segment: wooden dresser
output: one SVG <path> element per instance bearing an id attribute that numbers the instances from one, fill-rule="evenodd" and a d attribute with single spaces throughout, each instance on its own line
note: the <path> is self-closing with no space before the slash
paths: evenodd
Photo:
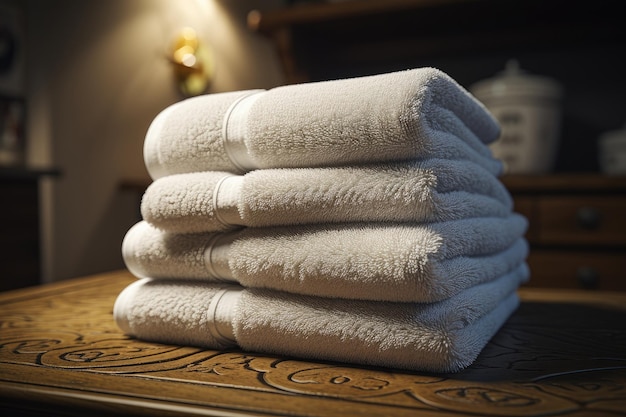
<path id="1" fill-rule="evenodd" d="M 0 167 L 0 191 L 2 198 L 0 205 L 0 216 L 3 220 L 0 230 L 0 291 L 36 285 L 41 282 L 41 241 L 39 184 L 42 177 L 59 176 L 59 171 L 55 169 L 37 169 L 21 167 Z"/>
<path id="2" fill-rule="evenodd" d="M 529 261 L 532 273 L 530 285 L 538 287 L 581 288 L 587 289 L 626 290 L 626 177 L 585 174 L 562 174 L 545 176 L 504 176 L 503 181 L 514 197 L 516 210 L 528 217 L 530 226 L 527 236 L 531 246 Z"/>
<path id="3" fill-rule="evenodd" d="M 0 293 L 0 414 L 4 416 L 251 416 L 412 416 L 441 417 L 464 416 L 626 416 L 626 293 L 597 292 L 530 288 L 520 288 L 522 304 L 486 347 L 473 365 L 458 374 L 432 374 L 311 361 L 236 350 L 221 351 L 143 342 L 126 337 L 115 325 L 111 314 L 116 295 L 134 279 L 127 271 L 120 271 L 37 287 Z"/>

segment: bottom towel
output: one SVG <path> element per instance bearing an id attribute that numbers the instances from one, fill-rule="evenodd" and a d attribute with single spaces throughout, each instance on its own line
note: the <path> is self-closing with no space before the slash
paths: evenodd
<path id="1" fill-rule="evenodd" d="M 517 287 L 528 279 L 528 267 L 523 263 L 516 270 L 488 283 L 477 285 L 447 299 L 432 303 L 375 302 L 299 295 L 263 289 L 248 289 L 241 286 L 212 284 L 194 281 L 141 279 L 127 287 L 119 296 L 114 307 L 115 321 L 125 333 L 143 339 L 157 342 L 201 346 L 216 349 L 239 346 L 243 350 L 305 358 L 433 372 L 456 372 L 471 364 L 489 340 L 518 306 Z"/>

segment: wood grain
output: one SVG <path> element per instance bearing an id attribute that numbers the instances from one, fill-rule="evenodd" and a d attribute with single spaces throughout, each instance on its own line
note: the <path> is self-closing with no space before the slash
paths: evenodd
<path id="1" fill-rule="evenodd" d="M 291 415 L 436 416 L 478 415 L 487 416 L 541 416 L 626 415 L 626 294 L 576 291 L 562 292 L 525 288 L 520 291 L 525 302 L 486 347 L 474 365 L 460 373 L 448 375 L 401 372 L 389 369 L 348 366 L 337 363 L 313 362 L 237 350 L 221 351 L 148 343 L 126 337 L 114 326 L 112 308 L 116 295 L 134 279 L 128 272 L 121 271 L 29 289 L 0 293 L 0 398 L 5 415 L 78 415 Z"/>

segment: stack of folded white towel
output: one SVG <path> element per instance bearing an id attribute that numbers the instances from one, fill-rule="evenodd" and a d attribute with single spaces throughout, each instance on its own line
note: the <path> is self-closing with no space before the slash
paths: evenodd
<path id="1" fill-rule="evenodd" d="M 121 250 L 129 270 L 139 278 L 119 295 L 114 310 L 116 322 L 126 333 L 146 340 L 217 348 L 238 347 L 245 350 L 305 358 L 438 372 L 455 372 L 469 365 L 519 304 L 516 288 L 528 279 L 526 219 L 513 212 L 511 197 L 498 178 L 503 165 L 493 158 L 487 145 L 499 135 L 499 125 L 478 101 L 446 74 L 431 67 L 374 76 L 288 86 L 273 89 L 214 94 L 187 99 L 168 108 L 155 118 L 146 136 L 144 151 L 146 165 L 153 181 L 141 199 L 143 220 L 128 231 Z"/>

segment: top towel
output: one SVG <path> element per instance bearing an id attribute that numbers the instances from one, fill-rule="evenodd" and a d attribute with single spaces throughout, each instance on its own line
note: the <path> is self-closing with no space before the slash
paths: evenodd
<path id="1" fill-rule="evenodd" d="M 144 145 L 144 156 L 147 169 L 153 179 L 173 174 L 215 170 L 242 173 L 261 168 L 317 167 L 432 158 L 471 160 L 498 176 L 502 170 L 501 162 L 494 159 L 487 145 L 498 138 L 499 124 L 480 102 L 448 75 L 434 68 L 420 68 L 373 76 L 284 86 L 268 90 L 252 90 L 204 95 L 184 100 L 167 108 L 156 117 L 148 130 Z"/>

